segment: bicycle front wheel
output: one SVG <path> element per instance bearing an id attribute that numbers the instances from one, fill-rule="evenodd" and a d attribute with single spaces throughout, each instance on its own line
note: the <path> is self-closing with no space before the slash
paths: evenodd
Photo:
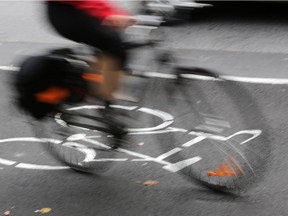
<path id="1" fill-rule="evenodd" d="M 170 171 L 182 173 L 190 180 L 214 190 L 221 191 L 244 191 L 262 179 L 269 162 L 271 152 L 269 144 L 269 127 L 257 103 L 257 95 L 260 94 L 247 84 L 226 80 L 211 71 L 203 69 L 177 69 L 178 76 L 175 80 L 161 83 L 165 89 L 166 98 L 162 98 L 162 104 L 167 104 L 167 112 L 171 113 L 174 117 L 174 122 L 171 126 L 179 132 L 159 137 L 167 156 L 163 156 L 171 165 L 163 167 Z M 173 151 L 173 155 L 168 153 Z"/>

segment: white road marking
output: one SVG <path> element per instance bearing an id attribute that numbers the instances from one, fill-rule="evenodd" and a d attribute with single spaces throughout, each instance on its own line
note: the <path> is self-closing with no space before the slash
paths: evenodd
<path id="1" fill-rule="evenodd" d="M 172 164 L 166 161 L 160 159 L 160 160 L 156 158 L 150 156 L 135 152 L 121 148 L 118 148 L 116 151 L 123 153 L 124 153 L 131 156 L 137 157 L 140 159 L 133 159 L 130 161 L 149 161 L 154 162 L 168 166 L 170 165 L 172 168 Z M 105 145 L 105 144 L 98 142 L 94 140 L 86 139 L 84 139 L 85 141 L 90 143 L 91 144 L 95 144 L 93 145 L 100 146 L 106 148 L 110 148 L 110 147 Z"/>
<path id="2" fill-rule="evenodd" d="M 155 109 L 153 109 L 142 107 L 143 108 L 139 108 L 138 110 L 143 112 L 146 113 L 156 116 L 160 118 L 164 121 L 173 121 L 174 119 L 174 117 L 170 114 L 166 112 Z"/>
<path id="3" fill-rule="evenodd" d="M 19 67 L 3 66 L 0 66 L 0 70 L 11 71 L 19 71 Z"/>
<path id="4" fill-rule="evenodd" d="M 137 106 L 129 106 L 115 105 L 112 107 L 130 111 L 134 110 L 148 114 L 159 118 L 163 121 L 160 124 L 153 127 L 137 128 L 127 128 L 128 132 L 134 132 L 132 133 L 141 132 L 146 132 L 159 130 L 167 128 L 170 125 L 174 122 L 174 117 L 170 114 L 166 112 L 154 109 L 147 108 L 143 107 L 137 109 Z M 68 109 L 69 110 L 94 109 L 101 109 L 105 108 L 103 106 L 95 105 L 84 105 L 86 106 L 81 106 Z M 55 121 L 59 124 L 66 127 L 68 126 L 65 121 L 64 122 L 61 118 L 61 114 L 57 113 L 55 116 Z M 89 130 L 90 129 L 79 127 L 73 126 L 73 127 L 85 130 Z"/>
<path id="5" fill-rule="evenodd" d="M 156 160 L 162 160 L 178 152 L 182 150 L 182 148 L 177 148 L 179 147 L 175 148 L 157 157 Z"/>
<path id="6" fill-rule="evenodd" d="M 89 139 L 86 137 L 87 138 L 82 140 L 85 141 L 89 143 L 97 146 L 108 150 L 112 148 L 111 147 L 95 140 Z"/>
<path id="7" fill-rule="evenodd" d="M 163 167 L 165 169 L 171 172 L 175 172 L 174 173 L 179 171 L 179 170 L 183 169 L 188 166 L 192 165 L 197 162 L 201 160 L 202 158 L 198 156 L 196 157 L 195 157 L 188 159 L 172 164 L 167 165 Z"/>
<path id="8" fill-rule="evenodd" d="M 42 139 L 30 137 L 22 137 L 24 138 L 20 137 L 22 138 L 14 138 L 2 139 L 1 138 L 0 143 L 11 142 L 27 141 L 34 142 L 44 142 Z"/>
<path id="9" fill-rule="evenodd" d="M 80 134 L 75 134 L 70 136 L 67 138 L 65 139 L 68 141 L 76 141 L 81 140 L 85 138 L 86 138 L 86 134 L 82 133 L 78 133 Z"/>
<path id="10" fill-rule="evenodd" d="M 55 170 L 70 169 L 70 167 L 64 166 L 56 166 L 40 165 L 35 164 L 23 163 L 20 163 L 14 167 L 25 169 L 29 169 L 44 170 Z"/>
<path id="11" fill-rule="evenodd" d="M 240 145 L 244 144 L 248 142 L 253 139 L 254 139 L 259 136 L 262 132 L 261 130 L 242 130 L 244 131 L 240 131 L 228 137 L 228 139 L 232 138 L 234 136 L 241 134 L 248 134 L 252 135 L 251 138 L 248 139 L 240 143 Z"/>
<path id="12" fill-rule="evenodd" d="M 34 164 L 24 163 L 20 163 L 15 166 L 15 167 L 20 168 L 27 169 L 54 170 L 65 169 L 69 169 L 69 167 L 59 166 L 40 165 Z M 53 143 L 56 144 L 60 143 L 60 141 L 59 140 L 51 139 L 42 139 L 31 137 L 22 137 L 18 138 L 12 138 L 4 139 L 0 140 L 0 143 L 11 142 L 18 142 L 22 141 L 33 142 L 38 142 L 42 143 L 46 141 L 44 140 L 48 140 Z M 6 165 L 9 166 L 13 165 L 17 163 L 16 161 L 7 160 L 2 158 L 0 158 L 0 164 Z"/>
<path id="13" fill-rule="evenodd" d="M 138 106 L 127 106 L 117 105 L 113 105 L 110 107 L 117 108 L 118 108 L 130 111 L 134 110 L 138 108 Z"/>
<path id="14" fill-rule="evenodd" d="M 138 158 L 139 159 L 133 159 L 130 161 L 139 162 L 144 162 L 142 161 L 151 162 L 149 161 L 164 165 L 162 168 L 171 172 L 176 172 L 201 160 L 202 158 L 198 156 L 180 161 L 175 163 L 171 163 L 167 161 L 162 160 L 182 150 L 182 148 L 177 147 L 155 158 L 150 156 L 128 150 L 120 148 L 119 147 L 116 151 Z M 181 145 L 184 147 L 190 147 L 190 146 L 200 142 L 205 139 L 211 139 L 225 141 L 229 139 L 233 138 L 238 135 L 244 134 L 251 135 L 251 137 L 241 142 L 240 144 L 244 144 L 255 138 L 259 136 L 263 132 L 260 130 L 243 130 L 226 137 L 217 135 L 201 133 L 192 131 L 188 133 L 197 137 Z M 104 162 L 111 161 L 119 162 L 128 160 L 128 158 L 109 158 L 95 159 L 96 152 L 92 151 L 92 152 L 81 151 L 81 148 L 85 146 L 76 143 L 68 142 L 67 147 L 75 148 L 80 151 L 86 155 L 85 160 L 86 161 Z M 25 163 L 20 163 L 14 166 L 20 168 L 26 169 L 47 170 L 52 170 L 67 169 L 70 167 L 62 166 L 57 166 L 41 165 Z M 46 139 L 41 139 L 30 137 L 24 137 L 20 138 L 16 138 L 4 139 L 0 140 L 0 143 L 9 142 L 24 141 L 37 142 L 45 142 Z M 85 138 L 85 134 L 81 134 L 82 140 L 94 145 L 102 147 L 103 148 L 110 149 L 112 148 L 100 142 L 91 139 Z M 10 166 L 15 164 L 18 162 L 0 158 L 0 164 Z M 48 139 L 51 143 L 58 144 L 62 141 L 52 139 Z M 179 129 L 175 131 L 187 132 L 188 131 Z M 171 129 L 177 129 L 176 127 Z M 78 138 L 77 135 L 74 137 Z"/>
<path id="15" fill-rule="evenodd" d="M 176 75 L 172 74 L 161 73 L 157 72 L 146 72 L 142 75 L 144 76 L 151 77 L 159 78 L 168 79 L 176 79 Z"/>
<path id="16" fill-rule="evenodd" d="M 131 151 L 124 149 L 120 148 L 116 150 L 123 153 L 124 153 L 128 155 L 133 156 L 140 158 L 141 159 L 134 159 L 130 161 L 148 161 L 155 162 L 166 165 L 169 165 L 170 163 L 166 161 L 160 160 L 156 160 L 156 158 L 146 155 Z"/>
<path id="17" fill-rule="evenodd" d="M 130 135 L 140 135 L 155 134 L 159 134 L 170 133 L 179 132 L 183 132 L 183 129 L 174 128 L 170 127 L 166 128 L 168 129 L 154 131 L 138 132 L 131 132 L 127 134 Z"/>
<path id="18" fill-rule="evenodd" d="M 288 83 L 288 79 L 272 78 L 264 78 L 250 77 L 230 76 L 228 76 L 224 75 L 220 77 L 226 80 L 240 82 L 262 84 L 282 85 L 287 85 Z M 145 72 L 145 76 L 152 77 L 167 79 L 176 79 L 176 76 L 173 74 L 168 74 L 156 72 Z M 189 79 L 205 80 L 212 81 L 221 81 L 221 79 L 212 78 L 212 77 L 203 76 L 188 74 L 183 74 L 182 76 Z M 19 71 L 19 67 L 4 66 L 0 66 L 0 70 L 9 71 Z"/>
<path id="19" fill-rule="evenodd" d="M 197 137 L 181 145 L 184 147 L 189 147 L 207 138 L 203 136 L 198 136 L 200 137 Z"/>
<path id="20" fill-rule="evenodd" d="M 194 135 L 200 137 L 204 137 L 208 139 L 223 141 L 226 141 L 238 135 L 244 134 L 249 135 L 251 135 L 251 137 L 245 140 L 238 144 L 240 144 L 241 145 L 246 143 L 253 139 L 254 139 L 259 136 L 262 132 L 261 130 L 241 130 L 243 131 L 239 131 L 227 137 L 219 135 L 210 134 L 201 132 L 197 132 L 193 131 L 189 132 L 189 134 Z"/>
<path id="21" fill-rule="evenodd" d="M 227 80 L 241 82 L 245 82 L 259 84 L 270 84 L 274 85 L 288 84 L 288 79 L 270 78 L 260 78 L 246 77 L 222 76 L 223 78 Z"/>
<path id="22" fill-rule="evenodd" d="M 78 143 L 72 142 L 67 142 L 62 145 L 63 146 L 65 146 L 72 149 L 76 149 L 77 151 L 82 152 L 85 156 L 84 160 L 81 162 L 88 162 L 93 161 L 96 156 L 96 151 L 92 149 L 87 148 L 86 146 Z"/>
<path id="23" fill-rule="evenodd" d="M 168 113 L 164 112 L 159 110 L 142 107 L 142 108 L 137 109 L 137 111 L 140 111 L 157 117 L 163 120 L 163 123 L 159 124 L 159 125 L 154 127 L 144 128 L 128 129 L 129 132 L 137 132 L 154 131 L 159 130 L 167 127 L 170 125 L 174 122 L 174 120 L 173 116 Z"/>
<path id="24" fill-rule="evenodd" d="M 117 162 L 127 161 L 129 159 L 127 158 L 104 158 L 102 159 L 95 159 L 91 162 L 106 162 L 110 161 Z"/>
<path id="25" fill-rule="evenodd" d="M 10 166 L 18 162 L 14 161 L 13 161 L 0 158 L 0 164 Z"/>

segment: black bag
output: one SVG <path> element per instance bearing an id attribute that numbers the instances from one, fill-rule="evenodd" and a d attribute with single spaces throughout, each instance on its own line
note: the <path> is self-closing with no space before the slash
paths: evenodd
<path id="1" fill-rule="evenodd" d="M 80 66 L 79 64 L 71 63 L 71 61 L 67 60 L 70 56 L 71 52 L 69 49 L 62 49 L 60 50 L 55 50 L 44 55 L 40 56 L 27 57 L 20 66 L 20 69 L 15 76 L 14 83 L 16 94 L 16 102 L 19 108 L 25 111 L 30 115 L 37 119 L 41 119 L 55 108 L 56 104 L 47 103 L 38 101 L 36 97 L 37 93 L 43 92 L 52 87 L 57 87 L 66 88 L 75 97 L 75 89 L 83 89 L 87 88 L 86 83 L 82 78 L 82 74 L 87 70 L 87 67 Z"/>

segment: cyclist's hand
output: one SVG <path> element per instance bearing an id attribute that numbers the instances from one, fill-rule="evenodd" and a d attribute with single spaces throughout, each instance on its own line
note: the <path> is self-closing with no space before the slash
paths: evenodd
<path id="1" fill-rule="evenodd" d="M 112 15 L 107 17 L 103 20 L 102 24 L 105 25 L 115 28 L 122 29 L 124 29 L 136 23 L 136 19 L 132 16 L 124 15 Z"/>

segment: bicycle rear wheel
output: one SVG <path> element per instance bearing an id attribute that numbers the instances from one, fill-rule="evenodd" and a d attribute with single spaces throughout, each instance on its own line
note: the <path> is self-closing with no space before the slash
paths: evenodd
<path id="1" fill-rule="evenodd" d="M 178 129 L 177 133 L 169 134 L 159 137 L 162 143 L 161 147 L 167 152 L 174 152 L 164 159 L 172 164 L 163 168 L 173 172 L 179 172 L 189 179 L 199 184 L 214 190 L 232 192 L 247 190 L 264 177 L 265 171 L 269 163 L 269 159 L 271 152 L 269 144 L 269 127 L 257 103 L 257 96 L 260 92 L 255 91 L 248 84 L 240 83 L 219 78 L 217 74 L 212 71 L 201 69 L 185 69 L 177 70 L 178 78 L 170 82 L 162 83 L 165 89 L 167 98 L 157 98 L 156 100 L 162 100 L 160 104 L 167 104 L 167 112 L 171 113 L 174 117 L 174 123 L 170 126 Z"/>
<path id="2" fill-rule="evenodd" d="M 117 159 L 117 151 L 114 150 L 123 144 L 125 139 L 126 131 L 120 124 L 105 118 L 97 113 L 95 109 L 84 109 L 80 111 L 70 108 L 66 108 L 59 111 L 41 121 L 33 125 L 36 135 L 45 141 L 44 146 L 55 159 L 77 171 L 92 173 L 102 173 L 108 170 L 114 162 L 122 159 Z"/>

